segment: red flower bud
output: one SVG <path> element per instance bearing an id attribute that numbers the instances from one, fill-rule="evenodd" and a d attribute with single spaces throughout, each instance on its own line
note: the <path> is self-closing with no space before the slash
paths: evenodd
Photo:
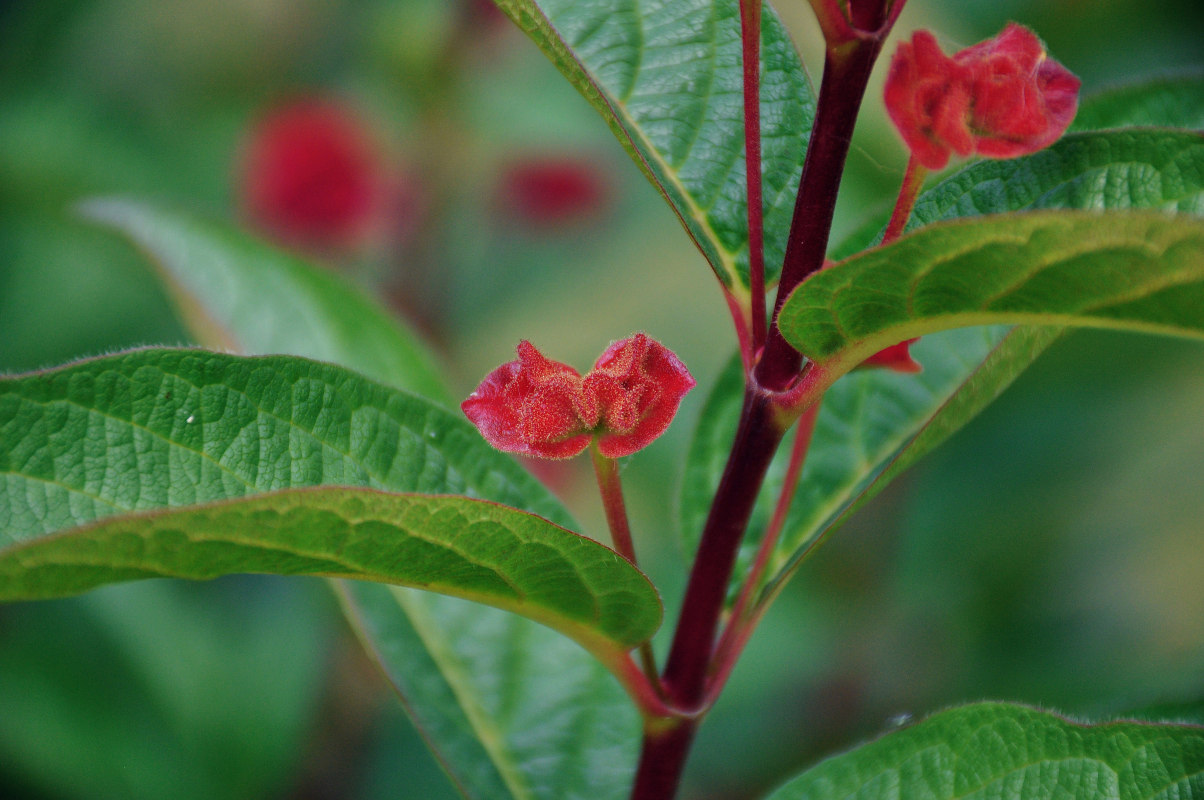
<path id="1" fill-rule="evenodd" d="M 244 212 L 257 227 L 285 244 L 320 251 L 339 251 L 355 245 L 379 221 L 386 192 L 383 166 L 364 125 L 352 112 L 328 100 L 306 99 L 272 110 L 253 127 L 243 151 L 239 188 Z"/>
<path id="2" fill-rule="evenodd" d="M 636 452 L 658 437 L 668 427 L 684 395 L 696 384 L 686 369 L 672 352 L 642 333 L 612 344 L 584 378 L 570 366 L 545 358 L 529 341 L 520 342 L 517 359 L 493 370 L 460 407 L 492 445 L 504 451 L 548 458 L 569 458 L 585 450 L 596 435 L 602 455 L 613 459 Z"/>
<path id="3" fill-rule="evenodd" d="M 892 61 L 885 88 L 886 109 L 915 158 L 928 169 L 944 168 L 952 151 L 963 157 L 973 153 L 994 158 L 1010 158 L 1038 151 L 1060 138 L 1075 115 L 1080 80 L 1057 62 L 1047 57 L 1041 41 L 1029 30 L 1012 22 L 996 37 L 947 57 L 942 53 L 930 31 L 917 31 L 910 42 L 901 43 Z"/>

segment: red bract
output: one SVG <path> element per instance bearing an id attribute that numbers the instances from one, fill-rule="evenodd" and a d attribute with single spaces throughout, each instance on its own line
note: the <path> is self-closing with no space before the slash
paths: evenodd
<path id="1" fill-rule="evenodd" d="M 605 457 L 616 458 L 630 454 L 644 447 L 663 433 L 674 417 L 684 395 L 696 385 L 694 379 L 674 353 L 659 343 L 641 333 L 612 344 L 599 358 L 583 382 L 587 397 L 597 404 L 600 416 L 599 450 Z"/>
<path id="2" fill-rule="evenodd" d="M 917 373 L 922 371 L 922 366 L 911 356 L 909 348 L 918 339 L 910 339 L 905 341 L 889 346 L 878 352 L 863 362 L 862 366 L 880 367 L 903 373 Z"/>
<path id="3" fill-rule="evenodd" d="M 917 31 L 910 43 L 901 43 L 892 61 L 885 88 L 886 109 L 915 158 L 927 169 L 943 169 L 953 151 L 962 157 L 973 153 L 994 158 L 1009 158 L 1032 153 L 1049 145 L 1062 135 L 1075 115 L 1080 80 L 1046 54 L 1039 38 L 1028 29 L 1011 22 L 997 37 L 945 57 L 930 31 Z"/>
<path id="4" fill-rule="evenodd" d="M 328 100 L 306 99 L 283 106 L 267 114 L 253 128 L 244 149 L 239 186 L 244 211 L 254 225 L 286 244 L 323 251 L 340 250 L 355 245 L 379 219 L 385 194 L 383 166 L 363 125 L 348 109 Z"/>
<path id="5" fill-rule="evenodd" d="M 502 365 L 489 374 L 473 393 L 460 406 L 490 444 L 504 451 L 548 458 L 569 458 L 585 450 L 596 435 L 600 452 L 611 459 L 635 453 L 659 436 L 668 427 L 684 395 L 695 385 L 688 371 L 672 352 L 642 333 L 612 344 L 584 378 L 570 366 L 545 358 L 529 341 L 520 342 L 517 360 Z"/>

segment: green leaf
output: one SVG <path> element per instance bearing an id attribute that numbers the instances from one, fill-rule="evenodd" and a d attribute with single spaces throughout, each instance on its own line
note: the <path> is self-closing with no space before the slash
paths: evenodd
<path id="1" fill-rule="evenodd" d="M 1094 95 L 1079 111 L 1071 127 L 1072 131 L 1092 130 L 1133 126 L 1152 126 L 1181 128 L 1199 130 L 1204 128 L 1204 70 L 1194 70 L 1176 74 L 1164 75 L 1108 89 Z"/>
<path id="2" fill-rule="evenodd" d="M 465 796 L 482 800 L 558 800 L 565 797 L 621 798 L 629 791 L 638 752 L 641 723 L 628 697 L 601 664 L 565 638 L 522 617 L 445 596 L 361 582 L 340 583 L 344 607 L 363 641 L 403 698 L 408 712 L 433 746 L 454 784 Z"/>
<path id="3" fill-rule="evenodd" d="M 1198 726 L 1128 722 L 1086 724 L 1027 707 L 994 703 L 983 703 L 951 709 L 820 763 L 769 796 L 769 800 L 900 797 L 948 800 L 991 797 L 1000 800 L 1039 800 L 1059 798 L 1190 798 L 1204 793 L 1204 728 Z"/>
<path id="4" fill-rule="evenodd" d="M 50 371 L 0 379 L 0 469 L 6 490 L 0 494 L 0 546 L 8 546 L 117 513 L 190 505 L 284 489 L 324 485 L 359 486 L 393 491 L 469 495 L 517 506 L 563 525 L 569 520 L 557 502 L 513 460 L 489 447 L 467 420 L 424 401 L 331 365 L 285 356 L 239 357 L 196 350 L 152 349 L 80 362 Z"/>
<path id="5" fill-rule="evenodd" d="M 1043 324 L 1117 328 L 1189 336 L 1204 336 L 1204 220 L 1135 213 L 1091 213 L 1062 211 L 937 224 L 882 247 L 851 258 L 809 278 L 785 303 L 778 319 L 784 338 L 824 369 L 840 374 L 892 343 L 950 328 L 992 324 Z"/>
<path id="6" fill-rule="evenodd" d="M 374 378 L 448 404 L 449 394 L 426 346 L 376 301 L 329 269 L 322 269 L 232 227 L 132 200 L 105 198 L 88 201 L 79 208 L 86 217 L 120 231 L 148 255 L 174 297 L 181 314 L 201 345 L 251 355 L 286 353 L 342 364 Z"/>
<path id="7" fill-rule="evenodd" d="M 0 547 L 125 511 L 178 506 L 295 487 L 334 483 L 408 492 L 466 494 L 522 508 L 562 525 L 572 524 L 559 502 L 511 459 L 487 446 L 467 420 L 338 368 L 284 357 L 241 358 L 190 350 L 139 351 L 77 364 L 54 371 L 0 380 Z M 615 680 L 588 653 L 542 625 L 481 605 L 383 585 L 348 582 L 349 608 L 454 782 L 471 798 L 559 798 L 591 776 L 602 786 L 625 786 L 634 768 L 640 718 Z M 517 724 L 541 714 L 575 732 L 576 748 L 558 752 Z M 555 675 L 536 671 L 546 656 L 556 658 Z"/>
<path id="8" fill-rule="evenodd" d="M 650 2 L 599 0 L 495 0 L 607 121 L 619 141 L 671 205 L 687 231 L 725 286 L 748 290 L 747 207 L 743 162 L 742 73 L 738 4 L 716 0 L 657 0 Z M 781 262 L 814 109 L 814 95 L 789 36 L 774 12 L 767 6 L 763 17 L 761 106 L 764 180 L 766 264 L 772 280 Z"/>
<path id="9" fill-rule="evenodd" d="M 527 616 L 570 636 L 594 652 L 627 651 L 650 638 L 659 625 L 659 601 L 653 588 L 637 570 L 611 550 L 532 515 L 502 505 L 455 496 L 403 495 L 362 489 L 322 488 L 278 492 L 199 506 L 110 517 L 57 535 L 32 539 L 0 550 L 0 602 L 70 596 L 110 583 L 149 577 L 174 577 L 202 580 L 234 573 L 331 576 L 409 586 L 473 600 Z"/>
<path id="10" fill-rule="evenodd" d="M 992 327 L 948 331 L 924 337 L 911 350 L 925 370 L 918 375 L 904 375 L 878 370 L 858 370 L 840 380 L 827 393 L 816 424 L 812 445 L 769 572 L 767 595 L 782 584 L 819 536 L 826 536 L 898 474 L 966 423 L 991 401 L 1059 335 L 1057 328 Z M 1009 161 L 980 161 L 964 168 L 921 195 L 909 227 L 916 228 L 941 220 L 1035 208 L 1074 208 L 1125 209 L 1145 206 L 1204 212 L 1204 138 L 1195 134 L 1161 131 L 1115 131 L 1072 136 L 1033 156 Z M 681 514 L 686 541 L 695 544 L 734 431 L 743 389 L 738 373 L 728 372 L 715 390 L 701 419 L 684 474 Z M 742 565 L 746 565 L 759 542 L 772 505 L 782 486 L 787 461 L 783 451 L 771 467 L 742 552 Z"/>

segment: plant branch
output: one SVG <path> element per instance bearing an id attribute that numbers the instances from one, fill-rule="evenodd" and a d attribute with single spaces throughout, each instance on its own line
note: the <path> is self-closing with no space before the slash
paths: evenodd
<path id="1" fill-rule="evenodd" d="M 768 389 L 778 391 L 787 388 L 797 377 L 803 358 L 781 335 L 776 324 L 777 316 L 786 299 L 800 283 L 823 266 L 834 213 L 835 203 L 857 116 L 871 72 L 881 47 L 881 38 L 857 41 L 840 51 L 828 49 L 811 139 L 805 159 L 774 309 L 774 315 L 763 354 L 756 371 L 759 382 Z"/>
<path id="2" fill-rule="evenodd" d="M 613 544 L 616 551 L 634 566 L 638 566 L 621 484 L 617 460 L 602 455 L 595 440 L 590 446 L 592 460 Z M 648 678 L 659 692 L 660 688 L 658 672 L 650 643 L 644 643 L 639 649 L 642 666 Z"/>
<path id="3" fill-rule="evenodd" d="M 638 566 L 631 532 L 625 505 L 617 461 L 602 455 L 595 441 L 590 444 L 591 457 L 610 533 L 615 550 L 634 566 Z"/>
<path id="4" fill-rule="evenodd" d="M 709 703 L 713 703 L 722 689 L 755 626 L 750 624 L 751 619 L 749 613 L 754 595 L 759 588 L 777 544 L 796 491 L 812 436 L 820 404 L 817 400 L 800 417 L 781 491 L 770 522 L 766 530 L 753 565 L 747 577 L 716 650 L 713 674 L 707 691 Z"/>
<path id="5" fill-rule="evenodd" d="M 740 0 L 742 45 L 745 159 L 746 171 L 750 295 L 752 322 L 752 350 L 754 354 L 764 345 L 767 331 L 765 300 L 765 275 L 763 217 L 762 156 L 760 121 L 760 74 L 761 0 Z"/>

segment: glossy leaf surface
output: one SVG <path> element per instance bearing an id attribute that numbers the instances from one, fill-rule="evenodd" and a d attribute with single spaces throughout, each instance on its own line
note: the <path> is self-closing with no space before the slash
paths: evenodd
<path id="1" fill-rule="evenodd" d="M 990 797 L 999 800 L 1051 800 L 1065 797 L 1150 799 L 1199 797 L 1204 791 L 1204 729 L 1199 726 L 1126 722 L 1084 724 L 1032 708 L 994 703 L 984 703 L 951 709 L 820 763 L 769 796 L 769 800 L 826 800 L 830 798 L 924 797 L 933 800 L 955 800 Z"/>
<path id="2" fill-rule="evenodd" d="M 950 223 L 932 227 L 843 262 L 810 278 L 787 300 L 778 319 L 785 339 L 825 369 L 847 370 L 889 344 L 951 328 L 991 324 L 1042 324 L 1116 328 L 1188 336 L 1204 336 L 1204 221 L 1147 214 L 1097 214 L 1077 212 L 1048 212 Z"/>
<path id="3" fill-rule="evenodd" d="M 148 255 L 171 292 L 187 324 L 202 345 L 249 355 L 285 353 L 334 362 L 446 404 L 450 398 L 427 347 L 377 302 L 333 272 L 311 264 L 235 228 L 133 200 L 97 199 L 80 206 L 84 216 L 120 231 Z"/>
<path id="4" fill-rule="evenodd" d="M 608 122 L 623 146 L 672 206 L 684 226 L 723 284 L 746 290 L 748 279 L 746 193 L 744 184 L 741 55 L 738 4 L 713 0 L 659 0 L 649 3 L 603 0 L 496 0 Z M 762 68 L 762 124 L 767 278 L 773 279 L 781 262 L 814 109 L 814 95 L 788 35 L 773 10 L 767 7 L 763 19 Z"/>

